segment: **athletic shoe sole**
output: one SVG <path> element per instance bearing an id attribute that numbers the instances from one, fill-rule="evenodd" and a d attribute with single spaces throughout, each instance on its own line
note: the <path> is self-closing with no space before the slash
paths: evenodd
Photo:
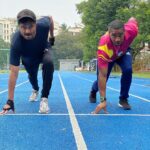
<path id="1" fill-rule="evenodd" d="M 49 112 L 49 110 L 45 112 L 39 110 L 39 113 L 44 114 L 48 114 Z"/>
<path id="2" fill-rule="evenodd" d="M 119 102 L 118 105 L 119 107 L 124 109 L 125 110 L 131 110 L 131 108 L 127 108 L 123 107 Z"/>
<path id="3" fill-rule="evenodd" d="M 31 99 L 29 99 L 29 102 L 37 102 L 38 100 L 38 98 L 33 100 Z"/>

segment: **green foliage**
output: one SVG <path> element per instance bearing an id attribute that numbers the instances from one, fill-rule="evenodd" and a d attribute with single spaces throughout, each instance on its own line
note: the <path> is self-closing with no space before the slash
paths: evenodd
<path id="1" fill-rule="evenodd" d="M 150 41 L 150 1 L 143 1 L 143 2 L 139 0 L 132 0 L 129 8 L 121 8 L 117 10 L 117 14 L 116 17 L 124 21 L 124 22 L 128 20 L 129 18 L 133 16 L 138 20 L 139 28 L 139 33 L 137 37 L 134 41 L 131 46 L 132 46 L 133 50 L 132 49 L 133 59 L 135 59 L 135 57 L 140 51 L 140 50 L 144 48 L 144 43 Z"/>
<path id="2" fill-rule="evenodd" d="M 4 40 L 0 38 L 0 70 L 3 69 L 7 69 L 8 68 L 9 54 L 10 44 L 5 42 Z"/>
<path id="3" fill-rule="evenodd" d="M 56 38 L 55 46 L 53 47 L 54 51 L 53 50 L 54 54 L 54 61 L 55 69 L 58 69 L 59 63 L 59 59 L 81 59 L 83 58 L 82 43 L 82 34 L 73 35 L 69 32 L 66 29 L 65 31 L 63 30 Z"/>
<path id="4" fill-rule="evenodd" d="M 10 48 L 10 44 L 5 42 L 1 37 L 0 40 L 0 49 L 6 49 Z"/>
<path id="5" fill-rule="evenodd" d="M 136 10 L 136 16 L 139 22 L 139 33 L 143 35 L 144 37 L 143 41 L 146 42 L 147 40 L 147 43 L 150 39 L 149 40 L 150 30 L 150 1 L 148 2 L 143 2 L 139 3 L 138 7 L 139 6 Z"/>
<path id="6" fill-rule="evenodd" d="M 128 8 L 131 0 L 122 1 L 122 0 L 90 0 L 86 1 L 85 3 L 85 1 L 77 5 L 78 13 L 81 14 L 82 18 L 82 21 L 85 26 L 84 31 L 84 43 L 83 41 L 84 47 L 83 46 L 84 56 L 84 61 L 87 61 L 92 58 L 97 56 L 96 55 L 97 47 L 100 36 L 104 34 L 107 30 L 107 26 L 109 22 L 110 22 L 116 18 L 117 10 L 120 8 Z"/>
<path id="7" fill-rule="evenodd" d="M 120 0 L 89 0 L 81 3 L 77 5 L 77 8 L 78 12 L 82 17 L 82 21 L 85 26 L 84 31 L 83 29 L 84 39 L 83 45 L 84 44 L 83 48 L 84 54 L 84 60 L 87 61 L 92 58 L 97 56 L 96 55 L 97 47 L 100 36 L 106 32 L 108 23 L 115 19 L 119 19 L 125 22 L 131 17 L 133 17 L 137 18 L 139 25 L 139 34 L 132 44 L 133 52 L 133 59 L 138 54 L 143 47 L 143 43 L 148 42 L 149 44 L 150 40 L 150 0 L 145 1 L 137 0 L 128 0 L 124 1 Z"/>
<path id="8" fill-rule="evenodd" d="M 63 32 L 68 31 L 67 26 L 66 24 L 62 24 L 61 27 L 61 29 Z"/>
<path id="9" fill-rule="evenodd" d="M 0 70 L 4 69 L 8 69 L 9 61 L 9 50 L 5 49 L 6 50 L 2 49 L 4 50 L 0 49 Z"/>

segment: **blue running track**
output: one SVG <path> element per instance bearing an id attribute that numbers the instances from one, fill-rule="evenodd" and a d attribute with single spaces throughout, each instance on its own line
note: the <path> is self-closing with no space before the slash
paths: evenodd
<path id="1" fill-rule="evenodd" d="M 149 150 L 150 142 L 150 79 L 146 79 L 134 78 L 131 86 L 129 102 L 132 106 L 132 110 L 124 110 L 118 107 L 118 101 L 120 85 L 120 77 L 110 77 L 107 84 L 107 109 L 110 114 L 106 114 L 102 111 L 97 115 L 90 114 L 99 102 L 99 94 L 97 94 L 97 104 L 90 104 L 88 98 L 92 83 L 96 79 L 96 75 L 92 73 L 66 72 L 61 72 L 55 71 L 53 83 L 49 98 L 50 114 L 38 114 L 39 109 L 40 95 L 39 97 L 39 101 L 35 102 L 29 102 L 28 98 L 29 98 L 32 89 L 27 77 L 27 73 L 20 73 L 17 83 L 15 93 L 15 102 L 16 114 L 9 114 L 0 116 L 0 150 L 130 150 Z M 1 110 L 7 99 L 8 89 L 8 74 L 0 74 L 0 108 Z M 38 77 L 40 88 L 42 84 L 41 72 L 40 71 Z"/>

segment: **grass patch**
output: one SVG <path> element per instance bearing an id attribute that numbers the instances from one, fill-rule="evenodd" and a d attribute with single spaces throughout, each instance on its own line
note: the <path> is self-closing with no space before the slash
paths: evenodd
<path id="1" fill-rule="evenodd" d="M 150 72 L 137 72 L 133 73 L 134 78 L 135 77 L 144 78 L 150 78 Z"/>
<path id="2" fill-rule="evenodd" d="M 133 72 L 133 77 L 144 78 L 150 78 L 150 72 Z M 121 74 L 121 72 L 112 72 L 111 75 L 118 76 L 122 75 Z"/>
<path id="3" fill-rule="evenodd" d="M 0 70 L 0 73 L 9 73 L 9 70 Z"/>
<path id="4" fill-rule="evenodd" d="M 1 75 L 3 73 L 9 73 L 10 70 L 0 70 Z M 24 70 L 20 69 L 19 72 L 27 72 Z"/>

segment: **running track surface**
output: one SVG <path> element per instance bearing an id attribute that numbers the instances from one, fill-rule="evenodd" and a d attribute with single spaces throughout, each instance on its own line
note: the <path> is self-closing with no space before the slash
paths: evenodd
<path id="1" fill-rule="evenodd" d="M 15 102 L 16 114 L 8 114 L 4 116 L 0 116 L 0 150 L 78 150 L 101 150 L 99 149 L 108 150 L 149 150 L 150 142 L 150 79 L 144 79 L 134 78 L 131 85 L 129 102 L 132 106 L 132 110 L 126 111 L 118 107 L 118 100 L 120 85 L 120 77 L 110 77 L 107 84 L 107 109 L 109 113 L 105 115 L 103 111 L 96 115 L 91 115 L 90 112 L 94 110 L 99 101 L 99 94 L 97 94 L 97 104 L 90 104 L 88 98 L 92 83 L 96 79 L 96 75 L 91 73 L 67 72 L 61 72 L 55 71 L 54 75 L 53 84 L 49 98 L 49 104 L 51 111 L 49 114 L 43 115 L 38 113 L 39 105 L 39 101 L 35 102 L 29 102 L 28 99 L 31 93 L 31 86 L 28 80 L 26 73 L 20 73 L 19 76 L 15 92 Z M 8 82 L 8 74 L 0 74 L 0 107 L 1 109 L 7 100 L 8 88 L 7 86 Z M 42 84 L 41 72 L 39 72 L 38 78 L 40 88 Z"/>

